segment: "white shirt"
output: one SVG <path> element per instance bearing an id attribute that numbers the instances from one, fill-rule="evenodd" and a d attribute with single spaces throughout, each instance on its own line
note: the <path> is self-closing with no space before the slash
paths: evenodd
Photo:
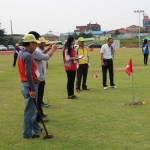
<path id="1" fill-rule="evenodd" d="M 111 59 L 112 58 L 111 49 L 111 45 L 109 48 L 108 44 L 103 44 L 105 45 L 102 45 L 100 52 L 101 53 L 103 54 L 103 59 Z"/>

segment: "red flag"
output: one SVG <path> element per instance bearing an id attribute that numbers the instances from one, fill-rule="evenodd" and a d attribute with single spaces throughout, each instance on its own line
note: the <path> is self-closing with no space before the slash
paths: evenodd
<path id="1" fill-rule="evenodd" d="M 130 76 L 130 73 L 133 72 L 132 67 L 132 59 L 130 59 L 128 63 L 128 65 L 127 65 L 125 70 L 128 75 Z"/>

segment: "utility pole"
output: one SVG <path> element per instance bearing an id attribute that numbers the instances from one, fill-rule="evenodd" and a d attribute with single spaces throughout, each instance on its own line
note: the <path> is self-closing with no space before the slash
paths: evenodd
<path id="1" fill-rule="evenodd" d="M 52 33 L 51 29 L 50 32 L 49 30 L 50 34 Z"/>
<path id="2" fill-rule="evenodd" d="M 91 31 L 91 19 L 90 21 L 90 33 Z"/>
<path id="3" fill-rule="evenodd" d="M 135 10 L 134 13 L 139 13 L 139 49 L 140 47 L 140 13 L 144 13 L 144 10 Z"/>
<path id="4" fill-rule="evenodd" d="M 10 21 L 11 27 L 11 35 L 13 35 L 12 23 L 11 19 Z"/>

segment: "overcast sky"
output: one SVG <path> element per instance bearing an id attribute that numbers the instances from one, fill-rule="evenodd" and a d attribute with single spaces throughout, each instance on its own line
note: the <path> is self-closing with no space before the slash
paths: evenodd
<path id="1" fill-rule="evenodd" d="M 139 25 L 139 14 L 134 12 L 134 10 L 144 10 L 146 14 L 150 16 L 150 0 L 0 0 L 0 22 L 2 23 L 1 28 L 5 28 L 6 34 L 10 34 L 11 32 L 10 20 L 12 20 L 13 34 L 25 34 L 32 30 L 36 31 L 42 34 L 48 33 L 48 31 L 53 31 L 54 34 L 58 35 L 59 33 L 70 32 L 75 30 L 77 25 L 87 25 L 91 20 L 91 23 L 97 23 L 101 25 L 101 31 L 108 30 L 118 29 L 122 27 L 125 28 L 131 25 Z M 141 12 L 140 19 L 140 25 L 142 25 L 143 16 Z"/>

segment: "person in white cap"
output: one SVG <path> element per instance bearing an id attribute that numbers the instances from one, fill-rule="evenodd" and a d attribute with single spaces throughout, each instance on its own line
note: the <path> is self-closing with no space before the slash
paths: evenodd
<path id="1" fill-rule="evenodd" d="M 38 32 L 33 31 L 29 32 L 29 33 L 33 34 L 36 38 L 37 39 L 41 42 L 33 53 L 34 54 L 32 54 L 35 61 L 40 74 L 40 76 L 39 77 L 41 82 L 40 83 L 38 89 L 38 97 L 37 101 L 38 107 L 42 116 L 42 117 L 46 117 L 47 115 L 43 113 L 42 104 L 44 92 L 45 81 L 46 77 L 46 72 L 45 68 L 43 64 L 43 61 L 46 61 L 50 59 L 55 51 L 57 49 L 56 44 L 51 45 L 45 50 L 44 51 L 45 46 L 48 41 L 43 37 L 39 37 L 41 36 L 37 33 Z M 38 113 L 37 112 L 37 116 L 36 121 L 39 123 L 41 123 L 40 117 Z M 49 120 L 44 120 L 42 121 L 46 122 Z"/>

